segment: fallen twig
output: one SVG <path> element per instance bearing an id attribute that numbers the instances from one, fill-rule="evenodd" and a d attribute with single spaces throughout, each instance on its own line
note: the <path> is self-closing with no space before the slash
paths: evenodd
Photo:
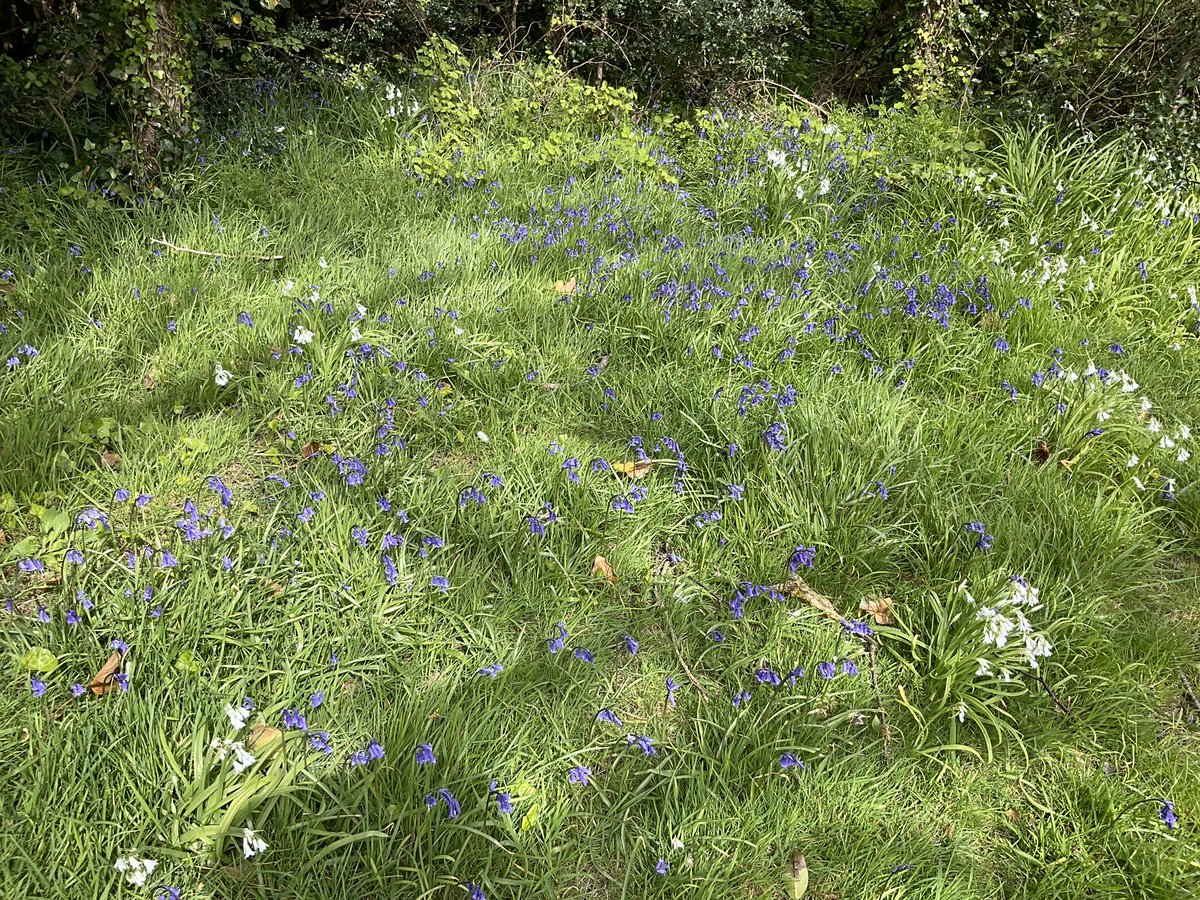
<path id="1" fill-rule="evenodd" d="M 1046 680 L 1032 670 L 1017 670 L 1022 674 L 1032 678 L 1038 682 L 1044 689 L 1050 698 L 1064 715 L 1068 716 L 1071 711 L 1070 706 L 1062 701 L 1046 681 Z"/>
<path id="2" fill-rule="evenodd" d="M 675 633 L 668 618 L 664 617 L 674 653 L 688 680 L 696 689 L 700 694 L 704 701 L 708 702 L 710 698 L 688 666 L 680 651 Z"/>
<path id="3" fill-rule="evenodd" d="M 162 238 L 160 239 L 150 239 L 152 243 L 161 245 L 178 252 L 182 252 L 206 257 L 236 259 L 246 259 L 264 261 L 281 261 L 285 257 L 281 255 L 252 255 L 219 253 L 194 249 L 173 244 Z"/>
<path id="4" fill-rule="evenodd" d="M 891 763 L 890 731 L 887 722 L 886 711 L 879 686 L 876 656 L 877 644 L 875 640 L 868 638 L 866 642 L 869 650 L 870 674 L 872 687 L 874 691 L 880 723 L 880 730 L 883 741 L 882 751 L 885 763 Z"/>
<path id="5" fill-rule="evenodd" d="M 1200 711 L 1200 701 L 1192 685 L 1185 672 L 1179 668 L 1178 673 L 1179 677 L 1184 686 L 1186 696 L 1194 706 L 1199 713 Z"/>

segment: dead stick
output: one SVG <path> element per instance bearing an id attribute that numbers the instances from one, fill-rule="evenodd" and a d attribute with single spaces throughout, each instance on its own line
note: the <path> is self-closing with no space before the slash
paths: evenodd
<path id="1" fill-rule="evenodd" d="M 666 622 L 667 628 L 676 657 L 690 683 L 695 687 L 702 697 L 705 702 L 709 702 L 709 697 L 692 672 L 683 658 L 679 648 L 675 633 L 669 619 L 664 617 Z"/>
<path id="2" fill-rule="evenodd" d="M 1032 678 L 1038 682 L 1045 690 L 1048 695 L 1062 713 L 1067 717 L 1070 713 L 1070 707 L 1061 700 L 1045 680 L 1038 674 L 1030 670 L 1018 670 L 1020 673 Z"/>
<path id="3" fill-rule="evenodd" d="M 179 246 L 171 243 L 163 239 L 150 239 L 151 243 L 158 244 L 176 251 L 207 257 L 237 259 L 247 259 L 263 261 L 280 261 L 285 258 L 281 255 L 270 255 L 262 256 L 218 253 L 200 250 Z"/>
<path id="4" fill-rule="evenodd" d="M 1191 701 L 1199 713 L 1200 711 L 1200 701 L 1190 681 L 1182 669 L 1178 669 L 1178 674 L 1184 686 L 1186 695 Z"/>
<path id="5" fill-rule="evenodd" d="M 885 763 L 890 763 L 891 759 L 890 738 L 890 731 L 887 723 L 886 712 L 879 686 L 876 659 L 877 643 L 869 638 L 867 642 L 869 653 L 871 685 L 874 691 L 880 723 L 880 729 L 883 741 L 883 755 Z"/>

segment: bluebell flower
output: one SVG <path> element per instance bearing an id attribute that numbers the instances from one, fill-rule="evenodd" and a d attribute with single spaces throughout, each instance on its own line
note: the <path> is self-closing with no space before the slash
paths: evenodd
<path id="1" fill-rule="evenodd" d="M 240 324 L 250 328 L 254 328 L 254 322 L 250 314 L 245 311 L 243 311 L 238 314 L 237 321 Z"/>
<path id="2" fill-rule="evenodd" d="M 789 558 L 788 563 L 789 571 L 795 574 L 800 567 L 812 568 L 814 563 L 816 550 L 815 546 L 810 546 L 798 545 Z"/>
<path id="3" fill-rule="evenodd" d="M 367 547 L 369 536 L 369 530 L 363 526 L 354 526 L 351 530 L 351 535 L 352 539 L 359 543 L 362 548 Z"/>
<path id="4" fill-rule="evenodd" d="M 129 688 L 129 677 L 127 673 L 117 673 L 113 675 L 113 681 L 118 685 L 122 692 L 128 692 Z"/>
<path id="5" fill-rule="evenodd" d="M 570 768 L 568 775 L 568 782 L 574 784 L 589 785 L 592 771 L 589 767 L 580 766 Z"/>
<path id="6" fill-rule="evenodd" d="M 772 686 L 779 686 L 782 681 L 781 675 L 769 668 L 761 668 L 755 671 L 755 677 L 760 684 L 766 684 Z"/>
<path id="7" fill-rule="evenodd" d="M 874 635 L 873 631 L 864 621 L 852 620 L 842 620 L 842 627 L 846 634 L 863 638 L 868 638 Z"/>
<path id="8" fill-rule="evenodd" d="M 115 503 L 124 503 L 130 499 L 131 493 L 127 488 L 119 488 L 114 492 L 113 501 Z"/>
<path id="9" fill-rule="evenodd" d="M 678 690 L 678 686 L 674 680 L 668 676 L 665 681 L 665 685 L 667 693 L 666 700 L 667 706 L 672 708 L 676 706 L 675 694 Z"/>
<path id="10" fill-rule="evenodd" d="M 822 679 L 831 680 L 836 676 L 836 668 L 834 662 L 822 662 L 817 665 L 817 673 Z"/>
<path id="11" fill-rule="evenodd" d="M 77 698 L 86 693 L 87 688 L 79 682 L 72 685 L 72 695 Z"/>
<path id="12" fill-rule="evenodd" d="M 798 767 L 802 770 L 806 769 L 805 764 L 795 754 L 789 753 L 785 753 L 780 756 L 779 765 L 783 769 Z"/>
<path id="13" fill-rule="evenodd" d="M 326 732 L 316 731 L 312 731 L 308 733 L 309 742 L 312 748 L 326 755 L 332 755 L 333 749 L 329 742 L 330 735 Z"/>
<path id="14" fill-rule="evenodd" d="M 564 623 L 560 622 L 555 627 L 557 635 L 549 640 L 549 653 L 556 654 L 564 648 L 568 634 Z"/>
<path id="15" fill-rule="evenodd" d="M 472 883 L 468 882 L 465 886 L 469 893 L 469 900 L 487 900 L 486 895 L 480 887 Z"/>
<path id="16" fill-rule="evenodd" d="M 526 518 L 531 535 L 535 537 L 544 537 L 545 533 L 545 528 L 541 521 L 536 518 L 528 515 Z"/>
<path id="17" fill-rule="evenodd" d="M 83 565 L 85 561 L 83 553 L 79 549 L 72 548 L 65 553 L 65 560 L 68 564 L 75 565 Z"/>
<path id="18" fill-rule="evenodd" d="M 1159 810 L 1159 817 L 1169 830 L 1175 830 L 1178 824 L 1172 801 L 1163 799 L 1162 804 Z"/>
<path id="19" fill-rule="evenodd" d="M 306 718 L 303 714 L 294 709 L 285 709 L 282 714 L 282 718 L 285 728 L 299 730 L 303 732 L 308 730 Z"/>
<path id="20" fill-rule="evenodd" d="M 655 869 L 656 873 L 662 876 L 667 875 L 669 868 L 669 864 L 664 858 L 659 858 L 656 864 Z"/>
<path id="21" fill-rule="evenodd" d="M 18 567 L 22 572 L 29 573 L 44 571 L 45 567 L 43 562 L 39 559 L 33 558 L 27 558 L 19 562 Z"/>
<path id="22" fill-rule="evenodd" d="M 167 549 L 161 549 L 161 566 L 164 568 L 173 568 L 178 566 L 178 561 Z"/>
<path id="23" fill-rule="evenodd" d="M 313 709 L 320 707 L 324 701 L 324 695 L 322 691 L 316 691 L 310 697 L 310 704 Z"/>
<path id="24" fill-rule="evenodd" d="M 368 756 L 371 760 L 376 761 L 382 759 L 385 755 L 386 751 L 382 744 L 374 740 L 373 740 L 368 743 L 367 752 Z"/>
<path id="25" fill-rule="evenodd" d="M 489 795 L 495 799 L 497 803 L 499 813 L 505 815 L 512 813 L 514 808 L 509 794 L 498 790 L 498 784 L 495 780 L 489 783 Z"/>
<path id="26" fill-rule="evenodd" d="M 733 707 L 739 707 L 750 701 L 751 697 L 750 692 L 743 690 L 735 694 L 732 701 Z"/>
<path id="27" fill-rule="evenodd" d="M 743 485 L 727 484 L 730 499 L 734 501 L 741 501 L 744 497 L 744 491 L 745 489 Z"/>
<path id="28" fill-rule="evenodd" d="M 627 734 L 626 739 L 627 744 L 636 745 L 643 753 L 643 755 L 657 755 L 657 751 L 649 737 L 644 735 Z"/>
<path id="29" fill-rule="evenodd" d="M 504 669 L 504 666 L 498 663 L 494 663 L 478 670 L 477 674 L 485 675 L 491 679 L 495 679 Z"/>
<path id="30" fill-rule="evenodd" d="M 841 670 L 843 674 L 850 676 L 858 675 L 859 671 L 855 662 L 849 659 L 843 659 L 841 662 Z"/>
<path id="31" fill-rule="evenodd" d="M 155 895 L 155 900 L 182 900 L 182 894 L 181 889 L 172 886 L 162 885 L 157 888 Z"/>
<path id="32" fill-rule="evenodd" d="M 574 657 L 586 663 L 594 663 L 594 654 L 588 649 L 580 647 L 575 649 L 574 653 Z"/>
<path id="33" fill-rule="evenodd" d="M 786 424 L 781 422 L 776 422 L 769 426 L 762 434 L 762 438 L 764 442 L 772 451 L 780 452 L 786 449 L 787 445 L 786 438 Z"/>
<path id="34" fill-rule="evenodd" d="M 627 633 L 624 637 L 624 644 L 631 656 L 636 656 L 639 648 L 639 642 L 629 635 Z"/>
<path id="35" fill-rule="evenodd" d="M 415 760 L 418 765 L 432 765 L 436 763 L 436 759 L 431 744 L 422 744 L 417 746 L 415 753 Z"/>
<path id="36" fill-rule="evenodd" d="M 80 624 L 81 618 L 74 608 L 67 610 L 66 619 L 67 624 L 74 626 Z"/>
<path id="37" fill-rule="evenodd" d="M 431 586 L 440 589 L 443 593 L 447 593 L 450 583 L 447 577 L 439 575 L 435 575 L 431 577 Z"/>
<path id="38" fill-rule="evenodd" d="M 30 684 L 31 691 L 36 698 L 41 698 L 45 693 L 47 689 L 47 685 L 41 678 L 32 674 Z"/>
<path id="39" fill-rule="evenodd" d="M 720 629 L 714 629 L 711 634 L 711 638 L 714 643 L 723 643 L 726 639 L 725 635 Z"/>
<path id="40" fill-rule="evenodd" d="M 119 651 L 123 656 L 128 654 L 129 650 L 127 643 L 119 639 L 112 639 L 110 643 L 110 649 Z"/>
<path id="41" fill-rule="evenodd" d="M 623 723 L 618 716 L 609 709 L 606 708 L 601 710 L 597 715 L 597 721 L 600 721 L 609 723 L 619 727 L 623 726 Z"/>
<path id="42" fill-rule="evenodd" d="M 461 810 L 460 804 L 449 790 L 445 788 L 441 788 L 431 793 L 426 795 L 426 804 L 428 808 L 433 808 L 440 802 L 444 802 L 447 808 L 447 817 L 451 819 L 455 818 L 460 814 Z"/>

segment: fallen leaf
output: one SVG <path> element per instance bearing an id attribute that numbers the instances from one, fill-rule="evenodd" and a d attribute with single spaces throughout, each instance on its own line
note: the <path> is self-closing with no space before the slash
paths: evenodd
<path id="1" fill-rule="evenodd" d="M 114 451 L 106 450 L 101 452 L 99 456 L 102 466 L 114 472 L 120 472 L 122 465 L 122 459 L 120 455 Z"/>
<path id="2" fill-rule="evenodd" d="M 154 390 L 156 378 L 156 372 L 151 368 L 145 375 L 142 380 L 142 386 L 147 392 L 151 392 Z"/>
<path id="3" fill-rule="evenodd" d="M 199 674 L 201 670 L 201 666 L 194 653 L 191 649 L 184 649 L 175 661 L 175 668 L 179 671 L 194 675 Z"/>
<path id="4" fill-rule="evenodd" d="M 637 480 L 643 477 L 651 471 L 654 465 L 653 460 L 644 460 L 642 461 L 636 461 L 617 463 L 612 464 L 611 468 L 614 472 L 627 475 L 632 480 Z"/>
<path id="5" fill-rule="evenodd" d="M 1019 819 L 1019 814 L 1015 808 L 1008 808 L 1004 814 L 1007 820 L 1011 823 L 1016 824 Z"/>
<path id="6" fill-rule="evenodd" d="M 0 545 L 3 545 L 7 543 L 7 537 L 6 533 L 2 530 L 0 530 Z"/>
<path id="7" fill-rule="evenodd" d="M 270 725 L 260 724 L 253 727 L 250 732 L 246 744 L 247 748 L 251 750 L 264 746 L 278 739 L 282 739 L 282 730 Z"/>
<path id="8" fill-rule="evenodd" d="M 45 674 L 53 672 L 59 666 L 59 660 L 51 651 L 42 647 L 33 647 L 24 652 L 17 660 L 18 665 L 30 671 Z"/>
<path id="9" fill-rule="evenodd" d="M 556 291 L 562 294 L 570 294 L 576 289 L 577 281 L 574 277 L 569 280 L 567 281 L 556 281 L 554 286 Z"/>
<path id="10" fill-rule="evenodd" d="M 872 616 L 877 625 L 887 625 L 894 624 L 895 620 L 892 614 L 892 598 L 888 596 L 881 597 L 872 595 L 868 595 L 861 600 L 859 606 L 860 610 Z"/>
<path id="11" fill-rule="evenodd" d="M 799 900 L 803 897 L 807 890 L 809 879 L 808 869 L 805 858 L 800 851 L 796 851 L 791 858 L 788 869 L 789 879 L 789 894 L 790 900 Z"/>
<path id="12" fill-rule="evenodd" d="M 611 583 L 616 583 L 617 577 L 614 569 L 604 556 L 597 555 L 595 558 L 592 571 L 592 575 L 602 576 Z"/>
<path id="13" fill-rule="evenodd" d="M 314 441 L 310 441 L 302 446 L 300 452 L 302 459 L 309 459 L 323 452 L 323 446 L 320 442 Z"/>
<path id="14" fill-rule="evenodd" d="M 88 688 L 98 696 L 109 693 L 115 685 L 114 677 L 120 668 L 122 660 L 121 651 L 114 651 L 96 674 Z"/>
<path id="15" fill-rule="evenodd" d="M 1040 439 L 1034 453 L 1034 457 L 1039 464 L 1044 464 L 1050 459 L 1051 451 L 1048 442 L 1044 439 Z"/>
<path id="16" fill-rule="evenodd" d="M 540 804 L 535 802 L 521 819 L 520 825 L 521 831 L 527 831 L 533 828 L 537 822 L 540 810 Z"/>

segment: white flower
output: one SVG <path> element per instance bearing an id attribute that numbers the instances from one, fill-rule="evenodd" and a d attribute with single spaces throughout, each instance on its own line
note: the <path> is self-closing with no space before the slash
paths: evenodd
<path id="1" fill-rule="evenodd" d="M 1127 468 L 1131 469 L 1135 467 L 1139 464 L 1140 460 L 1136 454 L 1132 454 L 1126 464 Z"/>
<path id="2" fill-rule="evenodd" d="M 1143 412 L 1147 412 L 1154 407 L 1152 403 L 1147 397 L 1143 397 L 1140 404 L 1140 410 Z"/>
<path id="3" fill-rule="evenodd" d="M 476 435 L 478 439 L 485 443 L 489 443 L 490 440 L 487 434 L 482 431 L 477 431 Z"/>
<path id="4" fill-rule="evenodd" d="M 244 728 L 247 721 L 251 715 L 252 711 L 243 707 L 236 707 L 229 703 L 224 710 L 230 721 L 231 725 L 235 731 L 239 731 Z"/>
<path id="5" fill-rule="evenodd" d="M 297 344 L 308 344 L 313 340 L 314 334 L 302 326 L 297 325 L 294 330 L 292 337 L 293 341 Z"/>
<path id="6" fill-rule="evenodd" d="M 1030 634 L 1025 637 L 1025 654 L 1028 665 L 1033 669 L 1038 669 L 1038 657 L 1047 657 L 1051 655 L 1052 646 L 1043 634 Z"/>
<path id="7" fill-rule="evenodd" d="M 786 157 L 785 154 L 777 150 L 772 150 L 767 153 L 767 161 L 772 167 L 779 168 L 785 165 L 786 161 Z"/>
<path id="8" fill-rule="evenodd" d="M 1185 448 L 1180 447 L 1176 458 L 1178 462 L 1182 463 L 1187 461 L 1190 457 L 1190 452 Z"/>
<path id="9" fill-rule="evenodd" d="M 290 296 L 295 288 L 295 282 L 291 279 L 286 279 L 281 286 L 282 293 L 286 296 Z"/>
<path id="10" fill-rule="evenodd" d="M 352 326 L 350 333 L 350 337 L 351 341 L 356 342 L 360 341 L 362 337 L 361 333 L 357 326 Z"/>
<path id="11" fill-rule="evenodd" d="M 1097 412 L 1097 420 L 1101 422 L 1106 421 L 1111 418 L 1112 414 L 1112 410 L 1103 410 L 1103 409 Z"/>
<path id="12" fill-rule="evenodd" d="M 256 757 L 246 750 L 242 742 L 234 742 L 230 748 L 234 755 L 234 760 L 232 764 L 232 768 L 235 774 L 240 774 L 257 762 Z"/>
<path id="13" fill-rule="evenodd" d="M 673 849 L 684 849 L 685 846 L 683 841 L 675 837 L 671 838 L 671 845 Z"/>
<path id="14" fill-rule="evenodd" d="M 322 269 L 328 269 L 329 265 L 325 258 L 321 257 L 318 261 L 318 266 Z"/>
<path id="15" fill-rule="evenodd" d="M 977 658 L 976 661 L 978 664 L 976 672 L 976 677 L 991 675 L 993 671 L 988 660 L 984 658 Z"/>
<path id="16" fill-rule="evenodd" d="M 1190 427 L 1186 425 L 1181 425 L 1179 429 L 1178 439 L 1182 441 L 1190 438 L 1191 432 Z"/>
<path id="17" fill-rule="evenodd" d="M 967 715 L 967 707 L 964 701 L 960 701 L 957 712 L 957 718 L 960 723 L 964 722 Z"/>
<path id="18" fill-rule="evenodd" d="M 268 845 L 264 840 L 257 836 L 253 830 L 248 827 L 244 827 L 242 849 L 245 858 L 249 858 L 268 849 Z"/>
<path id="19" fill-rule="evenodd" d="M 1168 436 L 1164 434 L 1160 440 L 1158 445 L 1160 449 L 1167 450 L 1173 449 L 1176 443 Z"/>
<path id="20" fill-rule="evenodd" d="M 1125 393 L 1131 393 L 1137 390 L 1139 386 L 1129 377 L 1127 373 L 1121 372 L 1122 386 L 1122 391 Z"/>
<path id="21" fill-rule="evenodd" d="M 823 195 L 829 192 L 831 187 L 831 183 L 828 177 L 823 177 L 819 183 L 818 195 Z"/>
<path id="22" fill-rule="evenodd" d="M 219 362 L 215 363 L 214 378 L 216 385 L 221 386 L 225 386 L 229 381 L 231 377 L 231 373 L 223 368 Z"/>
<path id="23" fill-rule="evenodd" d="M 131 855 L 126 858 L 118 858 L 114 864 L 114 869 L 125 876 L 127 882 L 131 885 L 138 887 L 144 886 L 148 878 L 158 864 L 157 860 L 147 859 L 139 859 Z"/>
<path id="24" fill-rule="evenodd" d="M 1144 491 L 1145 489 L 1144 483 L 1137 477 L 1135 475 L 1132 480 L 1134 484 L 1139 491 Z"/>
<path id="25" fill-rule="evenodd" d="M 1151 417 L 1147 426 L 1149 432 L 1154 433 L 1160 433 L 1162 426 L 1155 417 Z"/>

